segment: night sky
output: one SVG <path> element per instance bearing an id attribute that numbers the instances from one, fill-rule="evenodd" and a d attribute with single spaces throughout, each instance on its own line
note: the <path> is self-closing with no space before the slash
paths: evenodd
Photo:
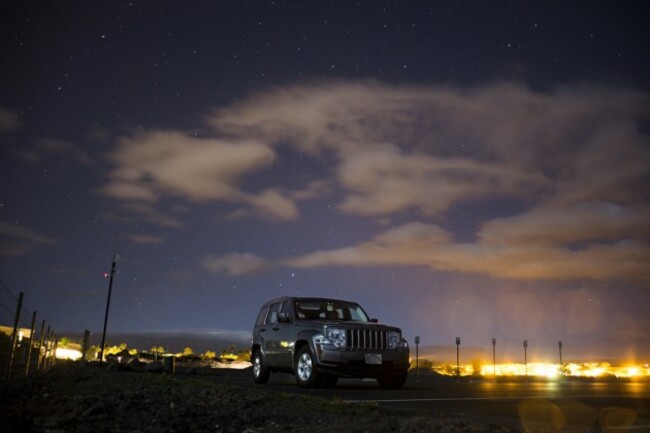
<path id="1" fill-rule="evenodd" d="M 529 342 L 529 360 L 554 360 L 561 339 L 567 358 L 650 358 L 650 3 L 643 1 L 510 2 L 502 1 L 294 1 L 135 1 L 128 2 L 2 1 L 0 8 L 0 302 L 0 322 L 10 324 L 17 294 L 24 291 L 26 312 L 34 310 L 60 333 L 87 329 L 101 333 L 114 246 L 119 254 L 108 331 L 178 332 L 249 332 L 262 301 L 281 295 L 329 296 L 359 301 L 373 318 L 402 327 L 410 343 L 419 334 L 422 345 L 453 345 L 458 335 L 463 345 L 488 349 L 494 336 L 502 353 L 519 353 L 524 338 Z"/>

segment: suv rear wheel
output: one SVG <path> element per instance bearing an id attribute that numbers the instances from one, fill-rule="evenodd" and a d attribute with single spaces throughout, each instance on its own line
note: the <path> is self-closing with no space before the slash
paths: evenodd
<path id="1" fill-rule="evenodd" d="M 252 361 L 253 367 L 253 376 L 255 384 L 265 384 L 269 381 L 270 373 L 264 363 L 263 357 L 259 349 L 254 352 Z"/>
<path id="2" fill-rule="evenodd" d="M 319 374 L 315 371 L 314 367 L 315 361 L 314 363 L 313 355 L 308 345 L 304 345 L 298 352 L 295 364 L 295 375 L 297 383 L 302 387 L 319 387 L 321 379 Z"/>

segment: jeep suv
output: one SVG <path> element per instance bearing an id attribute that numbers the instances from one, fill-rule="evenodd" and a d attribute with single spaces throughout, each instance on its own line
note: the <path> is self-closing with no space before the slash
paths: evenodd
<path id="1" fill-rule="evenodd" d="M 294 374 L 299 385 L 305 387 L 334 386 L 340 377 L 375 378 L 382 388 L 401 388 L 406 380 L 409 367 L 409 347 L 399 328 L 378 324 L 376 319 L 371 319 L 357 303 L 334 299 L 290 297 L 283 297 L 265 302 L 258 315 L 254 327 L 251 354 L 254 382 L 260 384 L 267 383 L 271 372 L 288 372 Z"/>

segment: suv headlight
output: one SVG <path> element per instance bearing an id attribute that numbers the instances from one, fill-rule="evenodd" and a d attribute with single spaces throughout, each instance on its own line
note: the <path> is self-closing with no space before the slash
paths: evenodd
<path id="1" fill-rule="evenodd" d="M 337 348 L 345 348 L 347 344 L 346 330 L 339 328 L 327 328 L 326 333 L 326 338 Z"/>
<path id="2" fill-rule="evenodd" d="M 400 343 L 401 339 L 401 333 L 397 331 L 388 331 L 387 333 L 388 341 L 388 345 L 389 349 L 397 349 Z"/>

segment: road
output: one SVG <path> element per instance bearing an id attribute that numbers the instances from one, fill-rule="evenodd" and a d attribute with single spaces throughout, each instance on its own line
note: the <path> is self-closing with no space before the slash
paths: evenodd
<path id="1" fill-rule="evenodd" d="M 389 409 L 431 416 L 447 415 L 480 416 L 499 422 L 527 424 L 533 422 L 550 422 L 553 416 L 563 419 L 566 426 L 572 426 L 578 431 L 593 433 L 611 431 L 650 432 L 650 382 L 629 382 L 546 381 L 514 382 L 472 381 L 465 378 L 459 380 L 429 376 L 411 376 L 402 390 L 381 390 L 374 381 L 342 379 L 334 389 L 302 389 L 296 385 L 293 376 L 285 374 L 273 374 L 268 385 L 254 386 L 247 374 L 232 374 L 229 379 L 230 383 L 274 392 L 306 394 L 330 400 L 334 399 L 352 404 L 373 403 Z"/>

